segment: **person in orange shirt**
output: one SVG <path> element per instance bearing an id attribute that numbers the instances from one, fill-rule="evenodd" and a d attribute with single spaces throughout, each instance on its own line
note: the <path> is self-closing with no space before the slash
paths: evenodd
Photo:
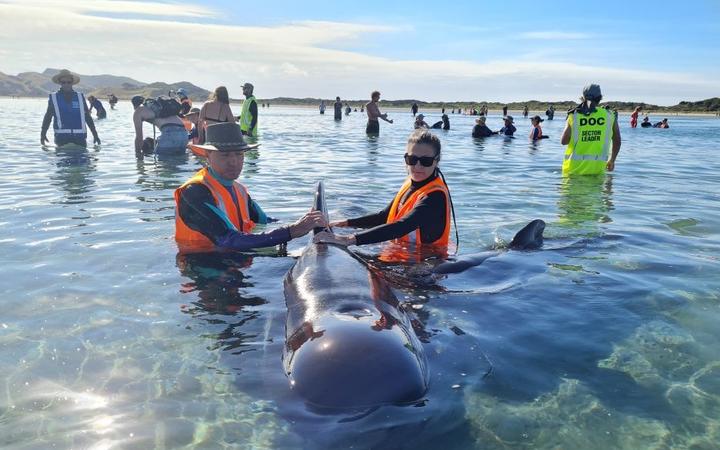
<path id="1" fill-rule="evenodd" d="M 324 242 L 345 245 L 361 245 L 393 240 L 405 243 L 432 244 L 447 248 L 450 232 L 451 203 L 447 186 L 438 167 L 441 155 L 441 143 L 439 138 L 428 130 L 418 129 L 409 137 L 404 156 L 408 177 L 392 201 L 381 211 L 361 217 L 330 222 L 330 226 L 364 228 L 368 230 L 348 235 L 342 235 L 325 232 L 318 233 L 315 237 L 315 242 Z"/>
<path id="2" fill-rule="evenodd" d="M 630 124 L 631 128 L 636 128 L 638 123 L 638 119 L 639 115 L 642 110 L 642 106 L 637 106 L 631 115 L 631 117 Z"/>
<path id="3" fill-rule="evenodd" d="M 262 233 L 253 233 L 256 223 L 265 224 L 276 220 L 267 216 L 257 203 L 251 197 L 246 187 L 236 181 L 243 169 L 245 152 L 256 147 L 260 144 L 247 144 L 244 140 L 238 125 L 233 122 L 210 125 L 207 129 L 205 145 L 188 145 L 194 154 L 208 159 L 208 166 L 202 169 L 176 190 L 174 194 L 176 205 L 175 238 L 181 253 L 200 253 L 218 251 L 241 251 L 274 246 L 304 235 L 314 228 L 327 226 L 321 211 L 311 211 L 292 224 Z"/>

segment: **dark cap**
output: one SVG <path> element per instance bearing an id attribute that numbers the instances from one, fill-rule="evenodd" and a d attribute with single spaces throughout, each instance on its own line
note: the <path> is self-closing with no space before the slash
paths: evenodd
<path id="1" fill-rule="evenodd" d="M 602 95 L 600 86 L 596 84 L 589 84 L 584 87 L 583 92 L 583 98 L 587 100 L 596 100 L 602 98 Z"/>
<path id="2" fill-rule="evenodd" d="M 536 120 L 540 122 L 542 122 L 545 120 L 540 117 L 541 116 L 536 115 L 530 119 L 532 120 Z"/>
<path id="3" fill-rule="evenodd" d="M 132 97 L 131 102 L 134 108 L 136 108 L 140 106 L 144 101 L 145 100 L 144 97 L 137 95 Z"/>

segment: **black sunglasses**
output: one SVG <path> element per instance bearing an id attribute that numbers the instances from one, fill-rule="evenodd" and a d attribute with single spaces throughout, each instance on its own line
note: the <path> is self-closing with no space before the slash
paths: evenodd
<path id="1" fill-rule="evenodd" d="M 404 156 L 405 163 L 410 166 L 414 166 L 419 161 L 423 167 L 431 167 L 434 162 L 437 158 L 437 156 L 428 156 L 418 157 L 414 155 L 410 155 L 406 153 Z"/>

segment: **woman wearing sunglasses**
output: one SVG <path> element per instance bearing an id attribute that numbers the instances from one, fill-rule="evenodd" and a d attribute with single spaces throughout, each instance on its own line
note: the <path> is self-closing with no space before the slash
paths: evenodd
<path id="1" fill-rule="evenodd" d="M 393 240 L 398 240 L 402 243 L 430 244 L 447 247 L 449 241 L 451 205 L 448 189 L 438 168 L 441 146 L 439 138 L 427 130 L 420 129 L 415 131 L 409 138 L 404 157 L 408 177 L 393 200 L 382 210 L 376 213 L 357 218 L 342 220 L 329 223 L 335 227 L 349 227 L 364 228 L 368 230 L 348 235 L 340 235 L 327 232 L 318 233 L 314 241 L 346 245 L 361 245 Z"/>

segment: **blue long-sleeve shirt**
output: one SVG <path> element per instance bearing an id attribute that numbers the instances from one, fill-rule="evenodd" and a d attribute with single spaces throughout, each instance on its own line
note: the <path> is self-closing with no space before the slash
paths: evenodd
<path id="1" fill-rule="evenodd" d="M 512 125 L 502 127 L 500 131 L 499 130 L 499 134 L 507 136 L 513 136 L 514 132 L 516 131 L 516 127 L 515 126 L 511 124 Z"/>

